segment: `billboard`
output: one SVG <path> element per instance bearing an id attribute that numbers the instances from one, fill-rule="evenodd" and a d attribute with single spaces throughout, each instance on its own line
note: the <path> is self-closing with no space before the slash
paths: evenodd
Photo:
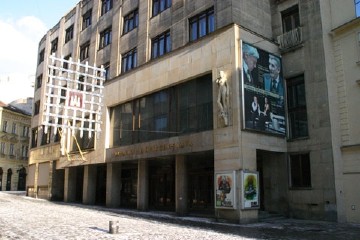
<path id="1" fill-rule="evenodd" d="M 285 94 L 284 83 L 282 75 L 282 62 L 280 57 L 265 51 L 243 41 L 241 45 L 242 53 L 242 71 L 241 71 L 243 106 L 243 128 L 246 129 L 269 133 L 277 134 L 285 136 L 286 132 L 285 105 Z"/>
<path id="2" fill-rule="evenodd" d="M 216 190 L 215 193 L 215 207 L 218 208 L 227 208 L 232 209 L 236 208 L 235 197 L 236 186 L 235 171 L 230 171 L 232 172 L 226 172 L 216 173 L 215 176 L 215 186 Z"/>

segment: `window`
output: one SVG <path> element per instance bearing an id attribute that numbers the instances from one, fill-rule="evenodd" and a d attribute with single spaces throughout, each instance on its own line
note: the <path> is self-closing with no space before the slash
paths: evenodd
<path id="1" fill-rule="evenodd" d="M 23 144 L 22 149 L 22 156 L 23 158 L 27 158 L 28 156 L 28 148 L 29 150 L 28 146 L 24 146 Z"/>
<path id="2" fill-rule="evenodd" d="M 60 103 L 65 103 L 66 98 L 66 94 L 67 90 L 66 92 L 67 86 L 68 85 L 63 85 L 65 86 L 62 86 L 60 95 L 61 95 L 60 99 Z"/>
<path id="3" fill-rule="evenodd" d="M 5 154 L 5 144 L 6 143 L 2 142 L 0 144 L 0 152 L 1 154 Z"/>
<path id="4" fill-rule="evenodd" d="M 80 48 L 80 61 L 82 61 L 90 56 L 89 55 L 90 42 L 87 42 L 83 44 Z"/>
<path id="5" fill-rule="evenodd" d="M 45 133 L 45 126 L 43 126 L 42 129 L 43 129 L 42 132 L 41 145 L 45 145 L 50 143 L 51 129 L 53 128 L 49 127 L 47 130 L 47 133 Z"/>
<path id="6" fill-rule="evenodd" d="M 360 17 L 360 0 L 355 0 L 355 5 L 356 17 Z"/>
<path id="7" fill-rule="evenodd" d="M 190 41 L 193 41 L 205 36 L 206 35 L 214 31 L 215 29 L 214 9 L 212 8 L 204 12 L 194 17 L 193 17 L 189 20 L 190 30 Z"/>
<path id="8" fill-rule="evenodd" d="M 82 23 L 82 30 L 83 30 L 90 26 L 91 24 L 92 13 L 92 9 L 88 10 L 82 17 L 83 18 Z"/>
<path id="9" fill-rule="evenodd" d="M 129 32 L 138 26 L 138 20 L 139 16 L 138 15 L 138 9 L 136 9 L 124 17 L 124 24 L 123 33 L 125 34 Z"/>
<path id="10" fill-rule="evenodd" d="M 282 18 L 283 32 L 285 33 L 297 28 L 300 27 L 300 22 L 298 5 L 296 5 L 282 12 Z"/>
<path id="11" fill-rule="evenodd" d="M 311 177 L 310 158 L 309 153 L 304 154 L 290 155 L 290 186 L 293 188 L 307 188 L 311 187 Z"/>
<path id="12" fill-rule="evenodd" d="M 101 49 L 110 44 L 112 39 L 112 32 L 111 25 L 110 27 L 101 32 L 100 34 L 99 49 Z"/>
<path id="13" fill-rule="evenodd" d="M 122 73 L 124 73 L 136 67 L 137 65 L 137 50 L 136 48 L 122 55 Z"/>
<path id="14" fill-rule="evenodd" d="M 33 128 L 35 129 L 32 129 L 31 142 L 31 147 L 33 148 L 37 147 L 38 130 L 37 128 Z"/>
<path id="15" fill-rule="evenodd" d="M 40 110 L 40 100 L 39 100 L 35 102 L 34 105 L 34 116 L 38 114 L 39 114 Z"/>
<path id="16" fill-rule="evenodd" d="M 51 43 L 51 53 L 53 53 L 57 51 L 58 45 L 58 38 L 55 38 Z"/>
<path id="17" fill-rule="evenodd" d="M 63 62 L 63 67 L 64 69 L 68 69 L 69 67 L 69 63 L 66 61 L 69 61 L 71 57 L 71 54 L 70 54 L 66 56 L 65 55 L 64 60 L 67 60 Z"/>
<path id="18" fill-rule="evenodd" d="M 42 63 L 44 60 L 45 53 L 45 49 L 41 50 L 41 52 L 39 53 L 39 57 L 38 64 Z"/>
<path id="19" fill-rule="evenodd" d="M 10 144 L 9 153 L 10 156 L 14 156 L 14 144 Z"/>
<path id="20" fill-rule="evenodd" d="M 2 128 L 3 132 L 7 132 L 7 128 L 8 122 L 7 121 L 3 121 L 3 130 Z"/>
<path id="21" fill-rule="evenodd" d="M 69 42 L 73 37 L 74 27 L 72 24 L 70 27 L 66 29 L 65 38 L 65 43 Z"/>
<path id="22" fill-rule="evenodd" d="M 12 132 L 10 133 L 15 134 L 16 134 L 16 123 L 13 123 L 12 126 Z"/>
<path id="23" fill-rule="evenodd" d="M 36 85 L 36 89 L 37 89 L 41 88 L 42 84 L 43 75 L 41 73 L 41 75 L 37 77 Z"/>
<path id="24" fill-rule="evenodd" d="M 293 139 L 304 137 L 308 137 L 307 111 L 306 106 L 306 98 L 305 91 L 304 76 L 303 75 L 290 79 L 287 82 L 288 114 L 289 124 L 289 137 Z"/>
<path id="25" fill-rule="evenodd" d="M 103 15 L 112 9 L 113 5 L 113 1 L 111 0 L 102 0 L 101 7 L 101 16 Z"/>
<path id="26" fill-rule="evenodd" d="M 109 80 L 110 78 L 110 63 L 108 62 L 104 64 L 105 72 L 105 80 Z"/>
<path id="27" fill-rule="evenodd" d="M 152 16 L 156 16 L 157 15 L 168 8 L 170 8 L 172 3 L 172 0 L 153 0 L 152 11 Z"/>
<path id="28" fill-rule="evenodd" d="M 22 135 L 24 137 L 28 137 L 29 135 L 29 127 L 25 126 L 23 126 L 23 130 Z"/>
<path id="29" fill-rule="evenodd" d="M 171 51 L 171 44 L 170 31 L 168 31 L 152 39 L 152 58 L 156 58 L 165 54 Z"/>

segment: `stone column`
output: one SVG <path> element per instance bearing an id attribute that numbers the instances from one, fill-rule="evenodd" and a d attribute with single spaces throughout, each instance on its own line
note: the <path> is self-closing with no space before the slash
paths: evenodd
<path id="1" fill-rule="evenodd" d="M 96 195 L 96 187 L 97 173 L 97 169 L 96 165 L 87 165 L 85 166 L 84 167 L 84 172 L 83 191 L 83 204 L 95 205 Z"/>
<path id="2" fill-rule="evenodd" d="M 138 163 L 138 179 L 137 198 L 137 209 L 145 211 L 148 210 L 149 200 L 149 175 L 148 164 L 148 160 L 139 160 Z"/>
<path id="3" fill-rule="evenodd" d="M 107 163 L 107 169 L 106 190 L 106 206 L 109 207 L 115 208 L 120 206 L 121 183 L 121 164 Z"/>
<path id="4" fill-rule="evenodd" d="M 180 215 L 185 215 L 187 212 L 187 182 L 188 181 L 187 176 L 186 161 L 186 157 L 182 155 L 176 155 L 175 180 L 175 191 L 176 209 L 176 213 Z"/>
<path id="5" fill-rule="evenodd" d="M 64 195 L 64 202 L 74 202 L 76 199 L 76 168 L 72 167 L 74 168 L 69 167 L 71 168 L 65 168 Z"/>

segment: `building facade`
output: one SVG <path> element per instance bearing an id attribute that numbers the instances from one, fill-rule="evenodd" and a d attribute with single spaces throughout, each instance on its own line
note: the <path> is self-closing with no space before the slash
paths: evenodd
<path id="1" fill-rule="evenodd" d="M 360 178 L 355 171 L 349 173 L 343 164 L 347 157 L 354 165 L 359 157 L 356 133 L 359 129 L 355 124 L 345 131 L 339 124 L 342 109 L 338 102 L 344 100 L 338 91 L 332 71 L 337 63 L 334 49 L 341 38 L 336 27 L 356 18 L 354 1 L 346 0 L 338 17 L 328 13 L 336 6 L 336 1 L 263 0 L 257 1 L 122 0 L 82 0 L 40 40 L 36 79 L 27 190 L 29 196 L 143 210 L 173 211 L 180 215 L 207 215 L 222 220 L 242 223 L 256 221 L 262 211 L 298 218 L 356 222 L 359 215 L 355 206 L 360 204 L 357 194 L 349 195 L 345 182 Z M 49 58 L 50 54 L 93 66 L 103 66 L 106 71 L 105 77 L 101 132 L 89 138 L 77 138 L 80 154 L 73 140 L 70 155 L 61 154 L 59 133 L 55 131 L 44 132 L 45 96 L 55 94 L 47 92 Z M 354 132 L 353 141 L 341 143 L 338 136 Z M 346 101 L 350 102 L 359 94 L 354 85 L 353 92 Z M 65 84 L 60 95 L 66 98 L 66 90 L 70 86 Z M 82 87 L 77 87 L 77 91 L 88 91 Z M 358 64 L 350 71 L 358 71 Z M 75 79 L 80 85 L 83 79 Z"/>
<path id="2" fill-rule="evenodd" d="M 13 106 L 0 102 L 0 122 L 1 126 L 0 137 L 0 191 L 26 191 L 26 179 L 28 168 L 29 137 L 29 133 L 31 124 L 31 114 Z"/>

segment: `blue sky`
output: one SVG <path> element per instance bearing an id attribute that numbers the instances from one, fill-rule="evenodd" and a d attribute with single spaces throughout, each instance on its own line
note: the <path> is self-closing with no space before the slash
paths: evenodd
<path id="1" fill-rule="evenodd" d="M 35 79 L 38 44 L 40 40 L 48 30 L 58 23 L 61 17 L 71 10 L 81 0 L 21 0 L 13 1 L 1 0 L 0 3 L 0 91 L 0 101 L 8 103 L 19 98 L 33 97 L 33 90 L 31 87 Z"/>

